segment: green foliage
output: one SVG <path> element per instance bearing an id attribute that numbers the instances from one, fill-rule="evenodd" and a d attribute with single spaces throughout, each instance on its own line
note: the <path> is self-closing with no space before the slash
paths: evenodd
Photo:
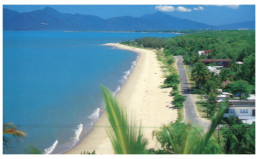
<path id="1" fill-rule="evenodd" d="M 205 64 L 201 63 L 202 62 L 198 62 L 192 67 L 191 76 L 192 74 L 192 79 L 195 81 L 196 85 L 197 88 L 201 89 L 206 82 L 210 77 L 210 73 Z"/>
<path id="2" fill-rule="evenodd" d="M 95 150 L 91 152 L 87 151 L 84 151 L 80 153 L 84 155 L 88 154 L 86 155 L 91 155 L 96 154 Z"/>
<path id="3" fill-rule="evenodd" d="M 145 37 L 143 38 L 136 39 L 133 41 L 125 41 L 121 42 L 121 44 L 130 45 L 134 45 L 140 47 L 152 48 L 156 49 L 161 48 L 164 46 L 164 40 L 154 37 Z"/>
<path id="4" fill-rule="evenodd" d="M 29 146 L 31 147 L 28 147 L 25 151 L 29 154 L 43 154 L 41 150 L 33 146 Z"/>
<path id="5" fill-rule="evenodd" d="M 242 72 L 243 72 L 241 76 L 243 80 L 244 80 L 248 81 L 251 85 L 255 85 L 255 55 L 254 53 L 248 56 L 249 57 L 244 58 L 242 68 Z"/>
<path id="6" fill-rule="evenodd" d="M 192 127 L 193 126 L 182 123 L 178 120 L 177 119 L 176 123 L 172 123 L 166 126 L 163 126 L 160 131 L 156 131 L 154 134 L 159 142 L 160 142 L 163 150 L 168 153 L 177 154 L 183 154 L 185 149 L 186 141 L 187 141 L 188 133 L 191 131 Z"/>
<path id="7" fill-rule="evenodd" d="M 186 97 L 179 94 L 180 93 L 175 93 L 174 99 L 173 103 L 175 108 L 179 109 L 183 107 L 183 103 L 186 99 Z"/>
<path id="8" fill-rule="evenodd" d="M 135 127 L 132 122 L 129 124 L 127 119 L 127 115 L 119 105 L 112 95 L 112 93 L 102 86 L 101 86 L 104 98 L 106 110 L 111 127 L 108 131 L 109 136 L 115 153 L 118 154 L 141 154 L 145 153 L 147 142 L 147 141 L 143 139 L 141 132 L 141 128 L 139 128 L 138 132 L 137 132 Z"/>
<path id="9" fill-rule="evenodd" d="M 231 81 L 234 75 L 236 75 L 235 80 L 239 80 L 240 79 L 248 81 L 253 86 L 255 82 L 255 31 L 205 31 L 203 32 L 196 32 L 192 34 L 188 34 L 171 38 L 165 39 L 164 46 L 164 51 L 167 56 L 172 55 L 172 56 L 177 55 L 183 55 L 184 63 L 193 65 L 201 59 L 206 57 L 198 56 L 198 50 L 212 50 L 208 57 L 210 59 L 228 59 L 226 58 L 232 59 L 233 63 L 237 61 L 243 61 L 243 67 L 242 65 L 239 73 L 235 70 L 231 70 L 238 74 L 232 74 L 227 77 L 223 77 L 222 80 L 228 80 L 229 77 Z"/>
<path id="10" fill-rule="evenodd" d="M 173 58 L 169 58 L 168 60 L 167 58 L 167 64 L 169 65 L 173 64 L 174 61 Z"/>
<path id="11" fill-rule="evenodd" d="M 166 126 L 163 126 L 160 130 L 155 132 L 155 135 L 158 141 L 161 143 L 162 149 L 160 149 L 160 152 L 165 152 L 173 154 L 219 154 L 223 153 L 223 149 L 222 149 L 220 144 L 218 144 L 216 140 L 212 137 L 212 135 L 220 121 L 226 109 L 225 104 L 227 103 L 224 103 L 220 109 L 220 110 L 216 116 L 214 116 L 210 129 L 204 135 L 202 130 L 198 127 L 187 124 L 182 123 L 178 120 L 174 123 L 172 123 Z"/>
<path id="12" fill-rule="evenodd" d="M 201 59 L 206 58 L 198 55 L 198 50 L 212 50 L 212 51 L 207 58 L 212 59 L 232 59 L 233 64 L 237 61 L 243 61 L 243 66 L 237 71 L 232 68 L 233 74 L 228 77 L 224 76 L 222 80 L 229 78 L 233 78 L 234 75 L 234 80 L 244 80 L 248 81 L 251 85 L 255 85 L 255 30 L 233 30 L 231 31 L 208 31 L 190 32 L 193 34 L 186 34 L 170 38 L 161 38 L 163 39 L 155 38 L 143 38 L 132 41 L 122 42 L 125 44 L 130 45 L 134 45 L 140 47 L 160 48 L 164 48 L 164 52 L 165 56 L 183 55 L 184 63 L 192 65 L 196 63 Z"/>
<path id="13" fill-rule="evenodd" d="M 217 93 L 217 90 L 218 86 L 217 88 L 218 84 L 218 80 L 217 82 L 216 78 L 210 78 L 210 79 L 206 81 L 206 82 L 203 86 L 204 91 L 208 96 L 211 92 L 216 93 Z"/>
<path id="14" fill-rule="evenodd" d="M 12 142 L 12 138 L 18 139 L 23 137 L 27 136 L 27 134 L 21 130 L 20 130 L 12 123 L 4 123 L 3 126 L 3 146 L 5 150 L 7 148 L 9 143 Z"/>
<path id="15" fill-rule="evenodd" d="M 234 122 L 226 124 L 224 127 L 221 128 L 221 133 L 225 144 L 224 145 L 225 153 L 228 154 L 255 154 L 255 123 L 252 124 L 252 125 L 241 123 L 232 123 Z"/>
<path id="16" fill-rule="evenodd" d="M 235 73 L 229 68 L 222 68 L 219 75 L 220 75 L 220 78 L 222 82 L 227 81 L 232 81 L 234 77 Z"/>
<path id="17" fill-rule="evenodd" d="M 167 76 L 166 77 L 165 82 L 164 80 L 164 85 L 167 87 L 171 87 L 175 85 L 178 85 L 180 83 L 179 78 L 179 76 L 175 73 L 173 73 Z"/>
<path id="18" fill-rule="evenodd" d="M 238 80 L 228 84 L 228 88 L 227 89 L 234 94 L 239 94 L 240 96 L 241 99 L 244 95 L 244 97 L 248 97 L 248 96 L 251 92 L 253 88 L 247 81 L 242 80 Z"/>

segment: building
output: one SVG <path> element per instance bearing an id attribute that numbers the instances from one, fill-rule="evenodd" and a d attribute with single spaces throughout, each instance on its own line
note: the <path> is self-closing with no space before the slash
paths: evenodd
<path id="1" fill-rule="evenodd" d="M 203 59 L 199 61 L 201 61 L 201 62 L 207 65 L 212 63 L 216 63 L 217 66 L 223 66 L 224 68 L 228 68 L 231 64 L 232 60 L 230 59 Z"/>
<path id="2" fill-rule="evenodd" d="M 239 61 L 235 63 L 238 65 L 243 65 L 243 62 Z"/>
<path id="3" fill-rule="evenodd" d="M 208 70 L 213 73 L 215 74 L 213 75 L 219 75 L 219 74 L 221 70 L 222 66 L 207 66 Z"/>
<path id="4" fill-rule="evenodd" d="M 200 55 L 204 55 L 208 57 L 208 54 L 213 51 L 209 50 L 204 50 L 202 51 L 198 51 L 199 56 Z"/>
<path id="5" fill-rule="evenodd" d="M 217 103 L 220 103 L 224 101 L 225 100 L 227 100 L 231 98 L 232 96 L 232 94 L 227 92 L 222 92 L 222 89 L 218 89 L 218 93 L 219 93 L 216 98 L 217 99 Z"/>
<path id="6" fill-rule="evenodd" d="M 228 100 L 229 104 L 229 108 L 227 112 L 224 115 L 224 117 L 228 117 L 228 116 L 232 115 L 239 118 L 239 120 L 243 120 L 241 121 L 245 123 L 252 124 L 255 120 L 255 100 L 251 100 L 253 99 L 249 100 Z"/>

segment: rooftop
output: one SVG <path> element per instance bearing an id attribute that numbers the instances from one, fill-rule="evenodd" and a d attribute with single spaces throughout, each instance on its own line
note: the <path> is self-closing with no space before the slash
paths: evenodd
<path id="1" fill-rule="evenodd" d="M 233 60 L 229 59 L 203 59 L 199 61 L 203 62 L 230 62 Z"/>

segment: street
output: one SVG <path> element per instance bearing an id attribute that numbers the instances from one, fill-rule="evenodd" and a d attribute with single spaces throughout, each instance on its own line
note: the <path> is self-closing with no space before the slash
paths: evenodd
<path id="1" fill-rule="evenodd" d="M 177 65 L 179 73 L 180 82 L 181 88 L 181 94 L 184 96 L 186 96 L 186 99 L 184 103 L 184 119 L 186 123 L 191 123 L 197 125 L 198 125 L 205 130 L 210 126 L 210 122 L 206 120 L 201 119 L 196 109 L 195 104 L 192 99 L 191 95 L 191 91 L 189 85 L 185 71 L 186 71 L 182 62 L 183 61 L 182 56 L 174 56 L 174 57 L 177 61 Z"/>

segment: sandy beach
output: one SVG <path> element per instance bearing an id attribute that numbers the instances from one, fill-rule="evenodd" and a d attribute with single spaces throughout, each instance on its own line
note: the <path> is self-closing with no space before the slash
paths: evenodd
<path id="1" fill-rule="evenodd" d="M 164 81 L 162 69 L 160 64 L 156 57 L 155 51 L 151 50 L 131 47 L 123 45 L 116 43 L 110 43 L 106 45 L 115 47 L 119 49 L 123 49 L 132 51 L 140 54 L 134 69 L 123 88 L 121 90 L 116 97 L 120 105 L 126 108 L 128 116 L 134 121 L 137 126 L 141 124 L 143 136 L 148 140 L 148 148 L 155 148 L 159 146 L 159 143 L 157 143 L 156 138 L 152 136 L 153 131 L 159 129 L 163 125 L 168 123 L 173 122 L 177 119 L 177 110 L 170 109 L 171 105 L 172 98 L 170 95 L 170 88 L 163 89 L 159 87 Z M 106 113 L 104 113 L 95 126 L 93 131 L 75 147 L 71 150 L 66 153 L 71 154 L 79 154 L 84 151 L 92 152 L 94 149 L 96 152 L 96 154 L 113 154 L 113 149 L 106 131 L 109 126 L 109 123 L 106 116 Z"/>

